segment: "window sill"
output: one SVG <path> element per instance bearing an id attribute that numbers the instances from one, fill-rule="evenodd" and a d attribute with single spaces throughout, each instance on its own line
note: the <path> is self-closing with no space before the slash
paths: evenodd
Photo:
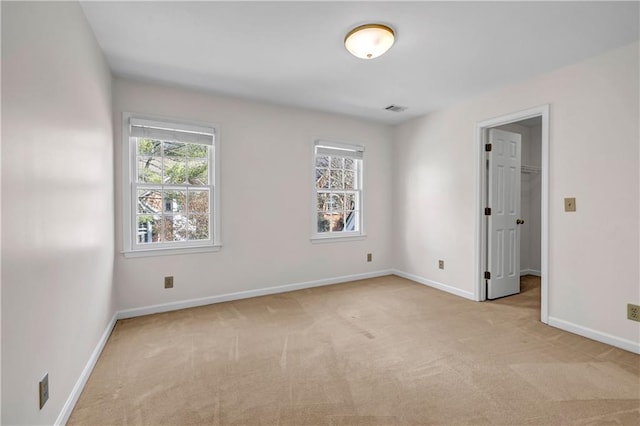
<path id="1" fill-rule="evenodd" d="M 339 242 L 360 241 L 366 239 L 366 234 L 360 234 L 358 235 L 332 236 L 315 236 L 311 238 L 311 242 L 314 244 L 332 243 Z"/>
<path id="2" fill-rule="evenodd" d="M 217 252 L 221 250 L 222 245 L 214 245 L 212 246 L 182 247 L 180 248 L 161 248 L 147 249 L 123 251 L 122 253 L 126 259 L 127 258 L 147 257 L 169 255 L 178 255 L 199 253 L 212 252 Z"/>

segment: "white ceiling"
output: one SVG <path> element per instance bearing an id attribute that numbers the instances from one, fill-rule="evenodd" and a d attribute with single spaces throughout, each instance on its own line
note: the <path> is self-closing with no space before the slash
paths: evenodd
<path id="1" fill-rule="evenodd" d="M 451 104 L 632 42 L 639 39 L 639 2 L 247 2 L 156 2 L 82 2 L 82 6 L 115 75 L 162 82 L 278 104 L 339 113 L 392 124 L 445 107 Z M 352 28 L 363 23 L 385 23 L 397 30 L 396 44 L 382 57 L 368 61 L 352 57 L 343 46 L 344 35 Z M 390 104 L 408 106 L 406 112 L 398 113 L 383 110 Z"/>

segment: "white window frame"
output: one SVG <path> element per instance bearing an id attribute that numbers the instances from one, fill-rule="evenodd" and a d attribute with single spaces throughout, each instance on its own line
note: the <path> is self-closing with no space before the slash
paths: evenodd
<path id="1" fill-rule="evenodd" d="M 312 216 L 311 243 L 322 243 L 342 241 L 361 240 L 366 237 L 364 229 L 364 219 L 365 211 L 364 207 L 365 191 L 365 187 L 364 183 L 365 177 L 365 147 L 361 145 L 326 139 L 316 139 L 313 144 L 312 167 L 312 199 L 311 210 Z M 327 153 L 334 153 L 338 155 L 359 160 L 358 172 L 356 177 L 357 181 L 357 188 L 359 203 L 358 207 L 359 215 L 358 213 L 357 231 L 349 232 L 344 231 L 336 232 L 318 232 L 318 217 L 317 202 L 319 190 L 316 186 L 316 157 L 320 149 Z"/>
<path id="2" fill-rule="evenodd" d="M 220 251 L 221 246 L 220 231 L 220 134 L 218 126 L 210 124 L 135 113 L 124 112 L 122 120 L 122 141 L 123 159 L 122 163 L 123 181 L 122 211 L 123 233 L 123 253 L 125 257 L 138 257 Z M 136 186 L 137 173 L 136 166 L 137 156 L 135 139 L 131 136 L 132 122 L 138 125 L 162 126 L 184 132 L 196 132 L 193 137 L 198 137 L 198 133 L 204 134 L 208 133 L 212 134 L 212 141 L 209 153 L 209 186 L 204 186 L 210 190 L 209 205 L 210 238 L 206 240 L 201 240 L 174 242 L 165 242 L 150 244 L 141 244 L 137 242 L 137 233 L 133 226 L 137 227 L 136 210 L 137 201 Z M 158 186 L 167 186 L 162 183 Z"/>

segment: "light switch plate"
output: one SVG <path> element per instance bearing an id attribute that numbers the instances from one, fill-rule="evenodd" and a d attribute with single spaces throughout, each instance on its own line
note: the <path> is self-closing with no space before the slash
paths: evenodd
<path id="1" fill-rule="evenodd" d="M 576 210 L 576 201 L 575 197 L 566 197 L 568 198 L 564 198 L 564 206 L 565 212 L 575 212 Z"/>

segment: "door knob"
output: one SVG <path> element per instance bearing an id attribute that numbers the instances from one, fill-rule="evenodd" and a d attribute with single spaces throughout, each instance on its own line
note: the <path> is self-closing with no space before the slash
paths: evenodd
<path id="1" fill-rule="evenodd" d="M 524 224 L 525 222 L 525 221 L 521 219 L 517 219 L 516 222 L 517 225 Z"/>

